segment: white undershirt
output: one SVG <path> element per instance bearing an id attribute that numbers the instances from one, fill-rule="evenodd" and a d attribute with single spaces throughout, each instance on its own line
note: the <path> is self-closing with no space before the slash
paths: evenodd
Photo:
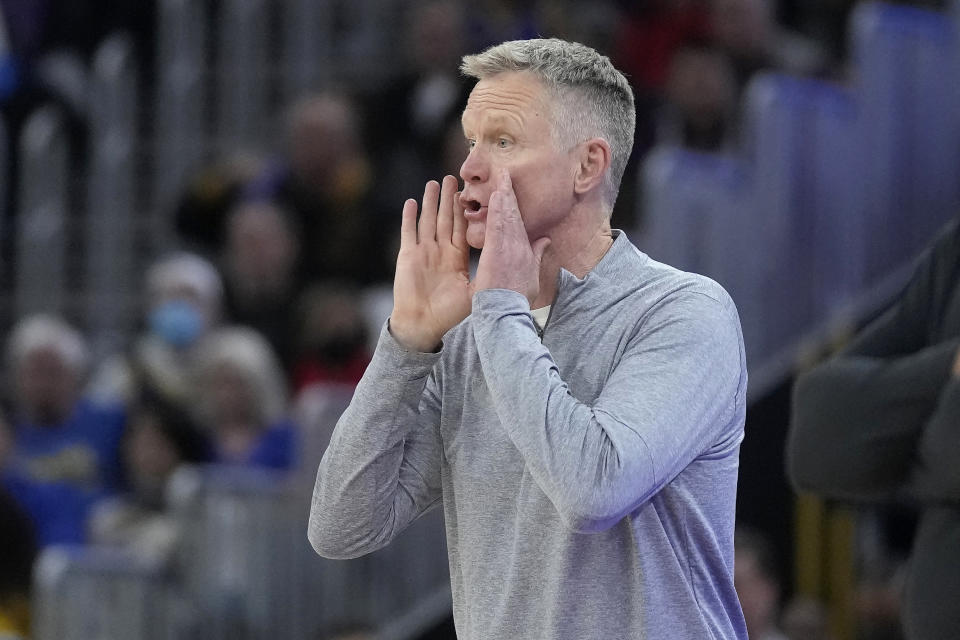
<path id="1" fill-rule="evenodd" d="M 538 330 L 542 332 L 549 316 L 551 305 L 549 305 L 536 309 L 532 309 L 531 312 L 533 319 L 538 328 Z"/>

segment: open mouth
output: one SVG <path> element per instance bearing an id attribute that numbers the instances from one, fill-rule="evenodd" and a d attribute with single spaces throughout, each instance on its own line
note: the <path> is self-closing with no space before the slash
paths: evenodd
<path id="1" fill-rule="evenodd" d="M 475 220 L 481 218 L 486 212 L 487 207 L 482 205 L 478 200 L 467 200 L 464 204 L 464 214 L 467 219 L 473 219 Z"/>

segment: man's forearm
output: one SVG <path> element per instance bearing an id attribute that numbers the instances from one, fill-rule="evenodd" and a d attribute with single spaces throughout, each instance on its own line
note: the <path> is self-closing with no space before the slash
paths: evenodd
<path id="1" fill-rule="evenodd" d="M 925 426 L 920 442 L 917 462 L 912 485 L 913 494 L 922 501 L 931 503 L 960 504 L 960 379 L 953 376 L 944 388 L 934 413 Z"/>
<path id="2" fill-rule="evenodd" d="M 540 342 L 518 294 L 501 290 L 480 291 L 474 298 L 473 328 L 483 372 L 500 419 L 536 481 L 572 529 L 586 531 L 607 529 L 662 487 L 719 437 L 719 426 L 733 421 L 740 369 L 736 341 L 732 360 L 715 357 L 730 345 L 718 346 L 705 337 L 710 332 L 737 340 L 730 324 L 684 312 L 685 321 L 654 321 L 673 334 L 661 344 L 656 336 L 640 343 L 623 357 L 597 400 L 589 405 L 572 396 L 547 349 Z"/>
<path id="3" fill-rule="evenodd" d="M 317 552 L 328 557 L 346 558 L 362 555 L 385 545 L 411 521 L 439 497 L 439 476 L 436 425 L 430 423 L 431 410 L 421 411 L 425 384 L 438 355 L 406 353 L 389 335 L 382 335 L 376 352 L 347 409 L 339 421 L 318 470 L 310 514 L 309 537 Z"/>
<path id="4" fill-rule="evenodd" d="M 925 424 L 935 409 L 940 392 L 948 380 L 956 345 L 952 341 L 897 358 L 876 358 L 852 355 L 842 356 L 827 362 L 801 377 L 794 388 L 792 424 L 787 449 L 789 475 L 798 488 L 842 499 L 878 500 L 897 495 L 905 489 L 915 462 L 918 442 Z"/>

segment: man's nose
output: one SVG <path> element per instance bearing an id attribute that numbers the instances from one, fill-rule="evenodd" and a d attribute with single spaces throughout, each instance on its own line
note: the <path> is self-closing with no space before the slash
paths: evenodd
<path id="1" fill-rule="evenodd" d="M 486 154 L 477 145 L 470 150 L 461 166 L 460 175 L 465 185 L 468 183 L 481 183 L 486 182 L 490 174 L 490 169 L 489 160 Z"/>

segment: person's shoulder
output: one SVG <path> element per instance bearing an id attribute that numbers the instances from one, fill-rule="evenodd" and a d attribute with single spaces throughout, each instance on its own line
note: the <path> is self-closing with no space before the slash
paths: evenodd
<path id="1" fill-rule="evenodd" d="M 926 249 L 925 254 L 920 257 L 919 262 L 923 263 L 925 259 L 932 261 L 936 273 L 947 273 L 953 278 L 957 270 L 957 266 L 960 262 L 960 216 L 953 218 L 941 227 L 936 236 Z"/>
<path id="2" fill-rule="evenodd" d="M 623 236 L 622 241 L 625 246 L 621 247 L 616 258 L 616 268 L 611 270 L 614 277 L 608 279 L 612 286 L 627 289 L 631 293 L 648 300 L 649 306 L 658 306 L 679 299 L 699 300 L 705 306 L 717 306 L 727 309 L 734 308 L 732 299 L 722 285 L 707 276 L 682 270 L 657 260 L 644 253 Z"/>

